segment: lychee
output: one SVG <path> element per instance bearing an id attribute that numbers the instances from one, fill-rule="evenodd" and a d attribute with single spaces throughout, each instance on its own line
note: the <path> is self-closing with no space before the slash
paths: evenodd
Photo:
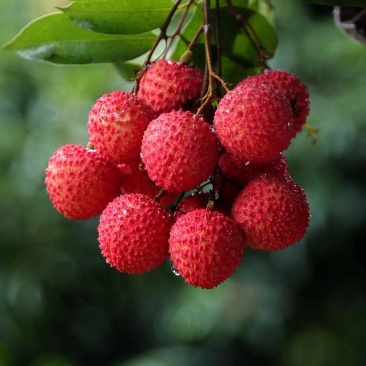
<path id="1" fill-rule="evenodd" d="M 45 173 L 46 174 L 45 183 L 51 201 L 56 209 L 67 218 L 80 220 L 87 219 L 100 214 L 107 204 L 111 201 L 121 192 L 120 187 L 122 183 L 122 177 L 120 171 L 116 166 L 100 157 L 95 150 L 92 150 L 80 145 L 69 144 L 61 147 L 53 154 L 49 160 Z"/>
<path id="2" fill-rule="evenodd" d="M 234 202 L 237 197 L 241 191 L 243 187 L 232 183 L 227 180 L 224 180 L 220 187 L 219 194 L 219 203 L 222 205 L 226 212 L 231 212 L 231 209 Z"/>
<path id="3" fill-rule="evenodd" d="M 289 146 L 292 135 L 293 116 L 289 101 L 277 90 L 271 87 L 261 84 L 256 85 L 243 83 L 230 91 L 220 100 L 214 119 L 214 124 L 216 128 L 217 137 L 228 152 L 232 153 L 236 160 L 259 162 L 264 162 L 272 160 L 279 154 Z"/>
<path id="4" fill-rule="evenodd" d="M 203 84 L 204 74 L 199 68 L 189 66 L 181 62 L 170 60 L 161 59 L 151 64 L 145 72 L 139 83 L 138 97 L 148 105 L 158 114 L 175 110 L 181 109 L 188 101 L 197 99 L 200 95 Z"/>
<path id="5" fill-rule="evenodd" d="M 204 208 L 207 208 L 208 204 L 210 200 L 210 194 L 207 192 L 201 193 L 192 194 L 186 197 L 178 204 L 174 213 L 174 219 L 178 219 L 181 216 L 191 211 Z M 214 202 L 213 201 L 213 205 L 212 209 L 216 210 L 224 214 L 229 214 L 230 212 L 225 209 L 221 204 Z"/>
<path id="6" fill-rule="evenodd" d="M 110 202 L 101 215 L 98 227 L 98 239 L 102 254 L 111 267 L 115 267 L 118 271 L 134 274 L 142 273 L 153 269 L 161 265 L 168 256 L 168 241 L 171 224 L 171 219 L 167 213 L 158 202 L 144 194 L 125 194 Z"/>
<path id="7" fill-rule="evenodd" d="M 90 141 L 101 156 L 115 164 L 127 164 L 139 162 L 142 136 L 149 123 L 156 116 L 151 108 L 143 104 L 138 98 L 127 92 L 121 91 L 115 91 L 113 92 L 104 94 L 94 105 L 89 113 L 88 130 Z"/>
<path id="8" fill-rule="evenodd" d="M 268 162 L 258 163 L 246 161 L 240 161 L 236 160 L 232 154 L 226 152 L 220 156 L 219 165 L 223 173 L 227 178 L 232 179 L 236 183 L 242 186 L 246 185 L 249 181 L 262 176 L 276 176 L 285 177 L 289 175 L 287 162 L 284 156 L 280 154 L 274 159 Z"/>
<path id="9" fill-rule="evenodd" d="M 299 77 L 292 73 L 281 70 L 271 70 L 266 72 L 255 75 L 243 80 L 241 83 L 252 83 L 256 84 L 261 83 L 273 87 L 283 94 L 290 102 L 290 103 L 294 117 L 293 130 L 293 137 L 301 130 L 303 125 L 306 123 L 306 119 L 309 113 L 309 93 L 306 86 Z"/>
<path id="10" fill-rule="evenodd" d="M 243 256 L 245 245 L 245 240 L 244 235 L 237 224 L 230 218 L 219 212 L 206 209 L 197 209 L 186 214 L 180 217 L 172 227 L 169 240 L 169 253 L 175 269 L 184 280 L 190 285 L 208 289 L 217 286 L 233 274 L 240 264 Z"/>
<path id="11" fill-rule="evenodd" d="M 233 205 L 232 212 L 232 217 L 240 226 L 246 235 L 249 246 L 255 249 L 270 250 L 277 250 L 285 248 L 301 240 L 305 234 L 309 223 L 309 208 L 304 190 L 290 178 L 268 177 L 252 180 L 242 191 L 237 198 Z"/>
<path id="12" fill-rule="evenodd" d="M 121 187 L 123 193 L 142 193 L 154 198 L 158 195 L 162 188 L 158 187 L 150 178 L 147 172 L 142 163 L 138 164 L 122 164 L 118 166 L 123 175 L 123 179 Z M 177 194 L 165 192 L 160 198 L 159 201 L 161 205 L 165 206 L 173 203 L 177 197 Z"/>
<path id="13" fill-rule="evenodd" d="M 218 147 L 216 139 L 209 126 L 201 116 L 185 111 L 180 110 L 162 114 L 150 123 L 144 134 L 141 149 L 141 157 L 144 164 L 150 177 L 158 186 L 163 188 L 169 192 L 181 192 L 193 189 L 208 178 L 213 171 L 218 161 Z"/>

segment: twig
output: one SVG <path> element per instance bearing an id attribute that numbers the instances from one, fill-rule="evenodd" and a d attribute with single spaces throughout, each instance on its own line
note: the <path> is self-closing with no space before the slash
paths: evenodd
<path id="1" fill-rule="evenodd" d="M 204 83 L 201 95 L 202 102 L 200 107 L 197 112 L 199 115 L 214 98 L 215 96 L 214 86 L 213 84 L 215 78 L 225 90 L 227 93 L 229 90 L 227 84 L 220 76 L 215 73 L 213 66 L 212 59 L 212 55 L 211 51 L 212 47 L 211 39 L 212 35 L 212 30 L 210 20 L 210 0 L 204 0 L 204 22 L 203 29 L 205 37 L 205 56 L 206 60 L 205 65 L 205 74 Z"/>
<path id="2" fill-rule="evenodd" d="M 167 18 L 163 24 L 160 28 L 160 32 L 152 47 L 149 51 L 141 68 L 136 77 L 135 82 L 132 89 L 132 94 L 137 95 L 138 90 L 139 86 L 139 82 L 141 78 L 145 72 L 151 60 L 151 58 L 154 52 L 161 41 L 164 40 L 166 41 L 168 37 L 167 34 L 167 30 L 170 23 L 182 0 L 176 0 L 176 1 L 169 14 Z"/>
<path id="3" fill-rule="evenodd" d="M 268 68 L 266 63 L 265 50 L 259 37 L 257 33 L 251 24 L 245 18 L 242 14 L 240 14 L 230 0 L 226 0 L 229 9 L 234 16 L 237 21 L 242 25 L 242 28 L 255 51 L 258 54 L 262 71 L 266 68 Z"/>
<path id="4" fill-rule="evenodd" d="M 166 48 L 162 57 L 165 58 L 167 54 L 172 46 L 174 42 L 174 38 L 180 34 L 189 11 L 190 6 L 193 4 L 194 0 L 190 0 L 185 4 L 185 8 L 184 12 L 179 20 L 178 24 L 176 28 L 171 34 L 167 35 L 167 39 L 169 39 L 169 43 Z"/>

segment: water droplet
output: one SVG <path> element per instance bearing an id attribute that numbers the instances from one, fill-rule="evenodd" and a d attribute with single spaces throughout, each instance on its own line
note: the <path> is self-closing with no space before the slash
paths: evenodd
<path id="1" fill-rule="evenodd" d="M 171 268 L 171 272 L 176 276 L 180 276 L 179 272 L 174 266 L 172 267 Z"/>
<path id="2" fill-rule="evenodd" d="M 138 167 L 139 169 L 139 170 L 143 171 L 146 170 L 145 164 L 142 162 L 141 162 Z"/>

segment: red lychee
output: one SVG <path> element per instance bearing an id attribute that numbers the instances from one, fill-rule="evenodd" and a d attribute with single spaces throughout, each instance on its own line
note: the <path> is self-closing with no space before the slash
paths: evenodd
<path id="1" fill-rule="evenodd" d="M 278 91 L 271 87 L 261 84 L 256 85 L 244 83 L 238 86 L 224 96 L 219 103 L 214 119 L 214 124 L 216 128 L 218 138 L 227 151 L 232 153 L 236 160 L 258 162 L 264 162 L 272 160 L 279 154 L 289 146 L 292 135 L 293 116 L 289 101 Z"/>
<path id="2" fill-rule="evenodd" d="M 147 172 L 142 163 L 138 164 L 140 165 L 134 164 L 122 164 L 118 166 L 124 178 L 122 182 L 121 188 L 123 193 L 140 193 L 145 194 L 153 198 L 155 198 L 162 189 L 155 184 L 149 177 Z M 177 194 L 165 192 L 159 200 L 161 205 L 165 206 L 173 203 L 177 197 Z"/>
<path id="3" fill-rule="evenodd" d="M 191 100 L 197 99 L 200 95 L 203 83 L 204 73 L 199 69 L 177 61 L 161 59 L 155 62 L 148 67 L 140 81 L 138 93 L 138 97 L 148 105 L 158 114 L 175 110 L 181 109 L 185 103 Z"/>
<path id="4" fill-rule="evenodd" d="M 181 216 L 191 211 L 204 208 L 207 208 L 210 197 L 210 193 L 196 193 L 186 197 L 178 204 L 177 209 L 174 213 L 174 219 L 178 219 Z M 213 209 L 222 213 L 229 215 L 230 211 L 228 211 L 220 204 L 214 202 L 212 209 Z"/>
<path id="5" fill-rule="evenodd" d="M 306 86 L 299 77 L 294 74 L 281 70 L 272 70 L 255 75 L 243 80 L 241 83 L 252 83 L 256 84 L 261 83 L 273 87 L 282 93 L 290 102 L 290 103 L 294 117 L 293 130 L 293 136 L 295 136 L 302 128 L 309 113 L 309 93 Z"/>
<path id="6" fill-rule="evenodd" d="M 261 176 L 276 176 L 285 177 L 289 175 L 287 162 L 284 156 L 280 153 L 274 160 L 267 162 L 261 163 L 237 161 L 231 153 L 225 153 L 220 156 L 219 165 L 224 175 L 240 185 L 243 186 L 247 184 L 250 181 Z"/>
<path id="7" fill-rule="evenodd" d="M 277 250 L 285 248 L 301 240 L 305 234 L 309 223 L 309 208 L 304 190 L 292 180 L 276 177 L 267 177 L 253 180 L 244 188 L 237 198 L 233 205 L 232 212 L 232 217 L 240 226 L 246 235 L 249 246 L 255 249 L 268 250 Z"/>
<path id="8" fill-rule="evenodd" d="M 67 218 L 80 220 L 87 219 L 100 214 L 107 204 L 115 198 L 120 192 L 120 187 L 122 183 L 122 175 L 117 167 L 100 157 L 95 150 L 90 150 L 83 146 L 79 145 L 70 144 L 61 147 L 53 154 L 49 160 L 45 173 L 46 174 L 45 183 L 51 201 L 56 209 Z"/>
<path id="9" fill-rule="evenodd" d="M 220 188 L 219 195 L 219 201 L 220 203 L 224 208 L 226 212 L 231 212 L 231 209 L 234 202 L 237 197 L 241 191 L 243 187 L 236 185 L 235 185 L 230 182 L 226 180 L 222 183 L 222 184 Z"/>
<path id="10" fill-rule="evenodd" d="M 167 213 L 160 204 L 150 197 L 143 194 L 125 194 L 110 202 L 100 217 L 100 221 L 98 227 L 98 239 L 102 254 L 110 265 L 120 271 L 132 274 L 137 274 L 152 270 L 162 264 L 164 260 L 168 257 L 168 239 L 172 221 Z"/>
<path id="11" fill-rule="evenodd" d="M 180 217 L 172 227 L 169 240 L 169 251 L 174 267 L 187 283 L 193 286 L 209 289 L 217 286 L 233 274 L 240 264 L 243 256 L 245 245 L 245 239 L 243 234 L 238 225 L 230 218 L 216 211 L 212 211 L 208 209 L 199 209 L 190 212 Z"/>
<path id="12" fill-rule="evenodd" d="M 141 149 L 141 158 L 145 165 L 150 178 L 159 186 L 170 192 L 181 192 L 193 189 L 208 178 L 213 171 L 218 160 L 218 147 L 216 139 L 209 126 L 201 116 L 185 111 L 180 110 L 162 114 L 156 119 L 151 122 L 144 134 Z"/>
<path id="13" fill-rule="evenodd" d="M 151 108 L 145 105 L 136 97 L 129 93 L 122 91 L 116 91 L 104 94 L 94 105 L 89 113 L 88 130 L 90 141 L 101 156 L 107 160 L 117 164 L 121 164 L 138 163 L 140 156 L 140 150 L 142 137 L 145 130 L 150 122 L 156 116 Z"/>

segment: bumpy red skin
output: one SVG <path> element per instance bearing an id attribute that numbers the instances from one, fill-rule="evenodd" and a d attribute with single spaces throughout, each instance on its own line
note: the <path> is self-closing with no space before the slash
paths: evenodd
<path id="1" fill-rule="evenodd" d="M 242 186 L 246 185 L 248 182 L 261 176 L 272 176 L 287 177 L 289 174 L 287 162 L 284 156 L 280 154 L 273 160 L 268 162 L 260 163 L 237 161 L 231 153 L 225 153 L 220 156 L 219 165 L 224 175 L 232 180 Z"/>
<path id="2" fill-rule="evenodd" d="M 120 271 L 132 274 L 137 274 L 149 271 L 161 265 L 168 256 L 168 241 L 170 229 L 172 224 L 171 219 L 161 205 L 153 199 L 143 194 L 128 194 L 118 197 L 110 202 L 100 217 L 100 221 L 98 227 L 98 239 L 102 254 L 110 265 Z"/>
<path id="3" fill-rule="evenodd" d="M 276 177 L 260 178 L 251 181 L 242 191 L 237 198 L 233 205 L 232 212 L 232 218 L 239 224 L 246 235 L 249 246 L 255 249 L 264 250 L 278 250 L 283 249 L 301 240 L 305 234 L 309 223 L 309 208 L 304 190 L 292 180 Z"/>
<path id="4" fill-rule="evenodd" d="M 246 78 L 239 84 L 246 83 L 253 83 L 255 84 L 262 83 L 273 87 L 282 93 L 290 102 L 294 116 L 293 131 L 293 137 L 302 129 L 310 110 L 309 93 L 306 86 L 297 75 L 281 70 L 271 70 L 269 71 Z"/>
<path id="5" fill-rule="evenodd" d="M 132 164 L 128 165 L 122 164 L 118 166 L 124 178 L 122 182 L 121 188 L 123 193 L 142 193 L 147 195 L 153 198 L 155 198 L 162 188 L 158 187 L 150 178 L 147 172 L 142 163 L 138 165 Z M 159 200 L 160 203 L 164 206 L 171 204 L 176 200 L 177 194 L 165 192 Z"/>
<path id="6" fill-rule="evenodd" d="M 185 282 L 193 286 L 208 289 L 214 288 L 231 276 L 240 265 L 244 253 L 245 243 L 245 239 L 243 233 L 238 226 L 233 220 L 219 212 L 206 209 L 200 209 L 189 212 L 180 217 L 172 227 L 169 240 L 169 251 L 174 267 Z"/>
<path id="7" fill-rule="evenodd" d="M 227 151 L 233 154 L 237 160 L 257 162 L 266 162 L 272 160 L 289 146 L 292 135 L 293 116 L 289 101 L 278 91 L 273 88 L 262 84 L 254 85 L 250 83 L 244 84 L 238 86 L 224 96 L 219 103 L 214 119 L 214 124 L 216 128 L 218 138 Z"/>
<path id="8" fill-rule="evenodd" d="M 165 59 L 159 60 L 150 65 L 141 79 L 137 96 L 148 105 L 158 114 L 180 109 L 190 100 L 197 99 L 200 95 L 203 83 L 204 75 L 200 69 L 183 64 L 183 63 Z"/>
<path id="9" fill-rule="evenodd" d="M 158 186 L 163 188 L 169 192 L 181 192 L 193 189 L 208 178 L 213 171 L 217 163 L 219 155 L 217 141 L 209 126 L 202 117 L 189 112 L 180 110 L 162 114 L 156 119 L 151 122 L 144 134 L 141 149 L 141 156 L 150 177 Z"/>
<path id="10" fill-rule="evenodd" d="M 183 199 L 179 204 L 176 211 L 174 213 L 174 219 L 176 220 L 181 216 L 191 211 L 198 209 L 207 208 L 207 206 L 210 196 L 208 193 L 198 193 L 196 194 L 190 195 Z M 227 210 L 220 204 L 214 203 L 214 207 L 213 209 L 227 215 L 231 212 Z"/>
<path id="11" fill-rule="evenodd" d="M 100 157 L 95 150 L 90 150 L 83 146 L 71 144 L 60 147 L 52 156 L 49 160 L 45 173 L 46 175 L 45 182 L 50 199 L 56 209 L 67 218 L 78 220 L 84 220 L 100 214 L 107 204 L 115 198 L 120 192 L 120 186 L 122 183 L 122 175 L 117 167 Z"/>
<path id="12" fill-rule="evenodd" d="M 122 91 L 115 91 L 113 92 L 104 94 L 94 105 L 89 113 L 88 130 L 90 141 L 101 156 L 115 164 L 124 164 L 137 163 L 139 159 L 141 142 L 143 134 L 151 120 L 155 118 L 155 115 L 151 108 L 145 105 L 136 97 L 129 93 Z"/>

